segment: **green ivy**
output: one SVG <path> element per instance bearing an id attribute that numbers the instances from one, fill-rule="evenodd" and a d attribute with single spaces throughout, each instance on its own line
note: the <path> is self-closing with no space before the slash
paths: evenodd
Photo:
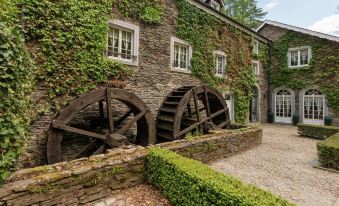
<path id="1" fill-rule="evenodd" d="M 250 100 L 256 80 L 252 72 L 251 59 L 258 59 L 266 61 L 266 53 L 256 57 L 252 57 L 252 37 L 231 26 L 211 15 L 191 5 L 185 0 L 175 0 L 179 11 L 176 29 L 177 35 L 191 44 L 193 48 L 192 61 L 191 59 L 192 69 L 192 73 L 204 82 L 211 86 L 216 88 L 220 91 L 225 91 L 229 89 L 229 85 L 231 85 L 231 89 L 234 95 L 235 103 L 235 120 L 239 123 L 246 123 L 248 120 L 248 110 Z M 215 76 L 215 64 L 213 52 L 217 50 L 227 53 L 227 66 L 226 68 L 227 78 L 219 78 Z"/>
<path id="2" fill-rule="evenodd" d="M 8 177 L 14 166 L 15 161 L 20 153 L 23 142 L 29 131 L 29 120 L 31 105 L 29 95 L 31 91 L 33 84 L 32 76 L 33 68 L 27 52 L 24 47 L 24 43 L 18 21 L 17 17 L 19 13 L 12 0 L 2 0 L 0 3 L 0 182 Z"/>
<path id="3" fill-rule="evenodd" d="M 32 108 L 29 96 L 35 81 L 40 86 L 47 87 L 49 107 L 56 112 L 75 96 L 86 92 L 100 84 L 104 83 L 109 79 L 115 79 L 122 80 L 131 73 L 128 67 L 107 59 L 104 55 L 107 44 L 108 21 L 111 17 L 113 4 L 118 5 L 125 14 L 133 16 L 146 23 L 155 24 L 160 22 L 162 15 L 162 5 L 160 0 L 149 1 L 145 0 L 140 1 L 114 0 L 107 1 L 95 0 L 61 0 L 57 1 L 45 0 L 2 0 L 0 4 L 0 73 L 1 77 L 0 90 L 0 175 L 0 181 L 8 177 L 22 148 L 24 137 L 28 136 L 30 119 L 34 118 L 39 108 Z M 17 7 L 20 3 L 23 7 L 26 45 L 33 61 L 31 61 L 25 49 L 19 21 L 19 11 Z"/>
<path id="4" fill-rule="evenodd" d="M 339 113 L 339 74 L 338 70 L 339 66 L 339 48 L 338 44 L 333 44 L 327 40 L 309 36 L 291 31 L 280 37 L 278 41 L 274 43 L 273 50 L 273 55 L 276 59 L 277 62 L 273 66 L 271 73 L 270 83 L 277 87 L 284 87 L 294 89 L 302 89 L 311 86 L 318 86 L 326 95 L 327 103 L 329 107 L 333 109 L 335 113 Z M 312 58 L 309 66 L 295 69 L 288 68 L 288 59 L 287 54 L 289 48 L 297 47 L 300 46 L 311 46 Z"/>

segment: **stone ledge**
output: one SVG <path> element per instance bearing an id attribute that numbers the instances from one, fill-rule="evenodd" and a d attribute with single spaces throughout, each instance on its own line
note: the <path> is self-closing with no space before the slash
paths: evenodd
<path id="1" fill-rule="evenodd" d="M 148 152 L 148 148 L 144 148 L 139 146 L 129 146 L 110 150 L 104 154 L 62 163 L 17 171 L 13 174 L 8 183 L 0 188 L 0 203 L 7 205 L 30 205 L 85 204 L 91 204 L 109 196 L 117 190 L 135 186 L 145 181 L 145 163 Z M 184 156 L 204 162 L 208 162 L 220 158 L 227 157 L 241 151 L 251 148 L 260 144 L 262 140 L 262 130 L 254 127 L 249 127 L 232 130 L 219 130 L 207 135 L 197 137 L 190 140 L 181 140 L 159 144 L 155 146 L 174 151 Z"/>

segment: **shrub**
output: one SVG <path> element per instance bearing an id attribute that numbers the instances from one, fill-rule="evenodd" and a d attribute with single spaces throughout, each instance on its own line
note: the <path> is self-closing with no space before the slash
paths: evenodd
<path id="1" fill-rule="evenodd" d="M 317 146 L 319 161 L 323 166 L 328 167 L 335 168 L 333 169 L 339 170 L 339 132 L 325 140 L 318 143 Z"/>
<path id="2" fill-rule="evenodd" d="M 313 137 L 319 139 L 325 139 L 333 135 L 338 132 L 339 132 L 339 127 L 331 126 L 312 125 L 302 124 L 298 124 L 298 128 L 299 134 L 310 137 Z"/>
<path id="3" fill-rule="evenodd" d="M 252 185 L 246 185 L 237 179 L 216 171 L 205 165 L 197 161 L 186 158 L 167 150 L 156 148 L 151 148 L 148 158 L 148 174 L 147 178 L 150 183 L 160 188 L 174 205 L 244 205 L 248 206 L 253 205 L 294 205 L 284 200 L 277 197 Z"/>

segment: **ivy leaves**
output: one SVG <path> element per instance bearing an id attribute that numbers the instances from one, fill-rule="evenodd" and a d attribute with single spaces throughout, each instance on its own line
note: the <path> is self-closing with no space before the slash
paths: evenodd
<path id="1" fill-rule="evenodd" d="M 204 82 L 221 91 L 228 91 L 230 83 L 235 99 L 235 120 L 240 123 L 246 123 L 248 118 L 249 99 L 252 95 L 252 91 L 256 81 L 251 68 L 251 50 L 250 46 L 252 41 L 252 37 L 245 34 L 231 26 L 230 26 L 211 15 L 207 15 L 206 13 L 191 5 L 185 0 L 175 0 L 179 11 L 176 28 L 176 32 L 179 37 L 189 42 L 193 48 L 193 53 L 191 62 L 192 66 L 192 73 Z M 215 76 L 215 64 L 213 51 L 221 50 L 227 54 L 227 68 L 224 69 L 227 71 L 228 78 L 219 78 Z M 264 54 L 259 58 L 266 62 L 267 55 Z"/>
<path id="2" fill-rule="evenodd" d="M 290 31 L 281 37 L 274 45 L 273 50 L 273 54 L 276 59 L 275 71 L 271 71 L 271 84 L 278 87 L 282 86 L 293 89 L 301 89 L 312 86 L 319 86 L 320 88 L 326 95 L 327 102 L 328 106 L 332 108 L 334 112 L 339 114 L 339 74 L 338 70 L 339 66 L 339 46 L 327 40 L 309 36 L 304 34 L 301 34 Z M 312 50 L 312 58 L 308 67 L 293 69 L 287 68 L 288 57 L 287 56 L 288 49 L 296 46 L 310 46 Z"/>
<path id="3" fill-rule="evenodd" d="M 16 160 L 19 155 L 24 138 L 28 135 L 29 129 L 29 118 L 31 106 L 29 94 L 30 94 L 34 83 L 32 77 L 33 67 L 24 46 L 20 27 L 17 18 L 18 11 L 12 1 L 8 0 L 0 1 L 0 86 L 0 182 L 9 177 Z"/>

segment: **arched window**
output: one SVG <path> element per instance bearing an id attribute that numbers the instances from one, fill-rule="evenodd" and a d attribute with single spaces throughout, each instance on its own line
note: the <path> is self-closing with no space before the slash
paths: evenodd
<path id="1" fill-rule="evenodd" d="M 275 120 L 276 122 L 287 123 L 291 123 L 292 119 L 292 96 L 290 91 L 283 89 L 279 90 L 275 93 Z"/>
<path id="2" fill-rule="evenodd" d="M 315 124 L 323 124 L 324 116 L 324 96 L 322 92 L 316 89 L 309 89 L 311 90 L 307 90 L 304 94 L 303 102 L 304 102 L 303 106 L 304 114 L 304 123 Z"/>

